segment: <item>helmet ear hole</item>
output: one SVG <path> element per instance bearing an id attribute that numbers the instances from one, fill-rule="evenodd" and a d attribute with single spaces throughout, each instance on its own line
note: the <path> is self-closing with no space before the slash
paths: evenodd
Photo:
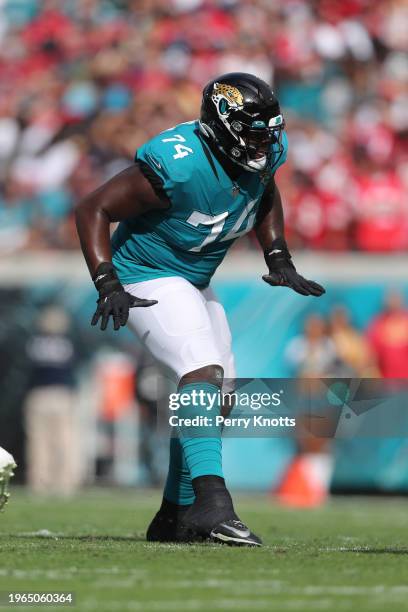
<path id="1" fill-rule="evenodd" d="M 231 128 L 236 132 L 238 133 L 242 132 L 243 128 L 243 127 L 241 123 L 237 121 L 233 121 L 231 124 Z"/>

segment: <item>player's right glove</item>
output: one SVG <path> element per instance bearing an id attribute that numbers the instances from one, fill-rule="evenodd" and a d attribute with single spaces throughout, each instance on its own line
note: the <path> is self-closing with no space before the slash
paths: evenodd
<path id="1" fill-rule="evenodd" d="M 92 318 L 91 325 L 96 325 L 101 317 L 101 330 L 106 330 L 110 316 L 113 318 L 114 331 L 119 330 L 120 326 L 126 325 L 129 314 L 129 309 L 133 307 L 148 307 L 157 303 L 157 300 L 148 300 L 138 298 L 125 291 L 119 280 L 113 265 L 109 262 L 104 262 L 99 265 L 93 277 L 94 284 L 99 294 L 99 298 L 97 301 L 97 308 Z"/>
<path id="2" fill-rule="evenodd" d="M 264 252 L 265 261 L 269 270 L 269 274 L 262 276 L 263 280 L 273 286 L 287 286 L 303 296 L 312 295 L 318 297 L 325 293 L 325 289 L 316 282 L 306 279 L 297 272 L 293 262 L 285 240 L 282 238 L 277 238 L 272 242 L 271 247 Z"/>

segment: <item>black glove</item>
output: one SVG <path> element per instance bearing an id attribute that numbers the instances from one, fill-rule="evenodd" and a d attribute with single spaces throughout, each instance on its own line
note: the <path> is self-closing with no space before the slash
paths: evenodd
<path id="1" fill-rule="evenodd" d="M 113 317 L 114 330 L 116 331 L 127 323 L 130 308 L 135 307 L 147 307 L 156 304 L 158 300 L 147 300 L 138 298 L 125 291 L 118 278 L 114 267 L 111 263 L 105 262 L 99 265 L 93 277 L 94 284 L 99 294 L 99 298 L 97 301 L 97 308 L 93 316 L 91 323 L 94 327 L 101 317 L 101 330 L 104 331 L 107 327 L 110 315 Z"/>
<path id="2" fill-rule="evenodd" d="M 318 297 L 325 293 L 325 289 L 320 285 L 314 281 L 308 280 L 298 274 L 291 258 L 286 242 L 283 238 L 277 238 L 272 242 L 271 247 L 264 252 L 265 261 L 269 269 L 269 274 L 263 275 L 262 277 L 264 281 L 273 286 L 287 286 L 302 295 L 312 295 Z"/>

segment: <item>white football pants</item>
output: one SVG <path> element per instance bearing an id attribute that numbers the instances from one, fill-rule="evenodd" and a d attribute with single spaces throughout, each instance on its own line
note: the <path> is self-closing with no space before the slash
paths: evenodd
<path id="1" fill-rule="evenodd" d="M 224 367 L 224 378 L 235 378 L 234 359 L 231 350 L 231 334 L 224 309 L 210 287 L 200 291 L 184 278 L 172 276 L 125 285 L 125 290 L 139 298 L 159 300 L 157 304 L 151 307 L 130 309 L 129 324 L 154 357 L 172 372 L 177 382 L 186 374 L 202 367 L 214 364 Z"/>

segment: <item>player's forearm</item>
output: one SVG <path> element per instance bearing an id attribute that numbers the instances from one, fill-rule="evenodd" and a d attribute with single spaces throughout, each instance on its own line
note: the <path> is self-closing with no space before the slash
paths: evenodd
<path id="1" fill-rule="evenodd" d="M 82 250 L 91 275 L 93 277 L 99 265 L 104 262 L 111 262 L 112 256 L 110 237 L 110 219 L 103 209 L 96 206 L 92 200 L 92 196 L 82 201 L 76 208 L 76 225 Z"/>
<path id="2" fill-rule="evenodd" d="M 264 201 L 262 204 L 261 213 L 259 220 L 255 228 L 257 238 L 264 252 L 271 246 L 272 242 L 278 238 L 284 238 L 284 218 L 282 202 L 279 190 L 276 185 L 273 190 Z"/>
<path id="3" fill-rule="evenodd" d="M 272 188 L 266 192 L 264 199 L 266 205 L 264 211 L 264 216 L 258 217 L 258 223 L 256 227 L 256 231 L 259 242 L 264 252 L 264 256 L 266 264 L 269 270 L 268 274 L 263 275 L 263 280 L 272 286 L 285 286 L 290 288 L 300 294 L 306 296 L 310 295 L 318 297 L 325 293 L 324 288 L 316 282 L 306 279 L 297 272 L 285 240 L 284 231 L 284 219 L 282 203 L 279 191 L 276 185 L 272 185 Z"/>

